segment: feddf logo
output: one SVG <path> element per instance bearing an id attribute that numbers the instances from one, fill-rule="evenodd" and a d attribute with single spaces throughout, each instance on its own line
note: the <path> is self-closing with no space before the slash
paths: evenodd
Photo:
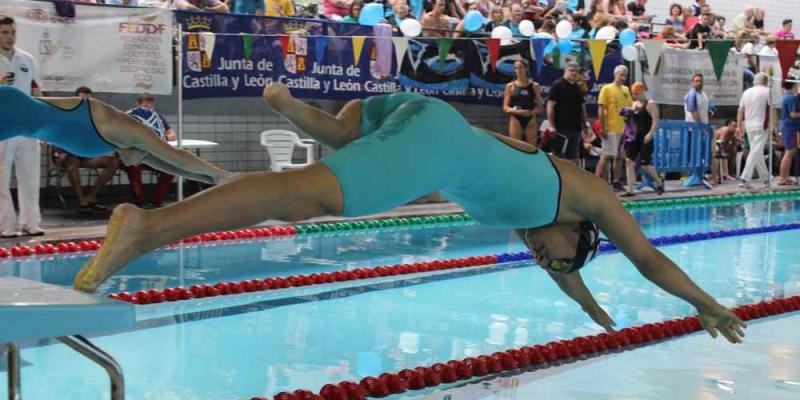
<path id="1" fill-rule="evenodd" d="M 25 17 L 30 20 L 36 22 L 44 23 L 48 22 L 53 23 L 74 24 L 75 22 L 73 18 L 62 17 L 55 15 L 50 15 L 47 10 L 42 9 L 38 8 L 34 8 L 26 10 Z"/>
<path id="2" fill-rule="evenodd" d="M 118 32 L 122 33 L 139 34 L 162 34 L 166 28 L 164 24 L 137 23 L 127 22 L 119 23 Z"/>

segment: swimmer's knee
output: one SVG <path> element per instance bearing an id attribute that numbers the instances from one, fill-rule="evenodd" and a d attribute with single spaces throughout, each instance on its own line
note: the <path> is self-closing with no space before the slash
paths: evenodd
<path id="1" fill-rule="evenodd" d="M 341 214 L 343 201 L 339 183 L 335 175 L 322 164 L 318 163 L 306 168 L 271 175 L 280 180 L 278 184 L 284 187 L 285 198 L 281 199 L 284 206 L 280 216 L 282 220 L 291 221 L 299 221 L 321 216 L 326 216 L 330 215 L 337 216 Z"/>
<path id="2" fill-rule="evenodd" d="M 347 133 L 349 134 L 351 139 L 355 139 L 359 137 L 361 132 L 361 110 L 362 100 L 356 99 L 347 103 L 337 115 L 336 117 L 346 128 Z"/>
<path id="3" fill-rule="evenodd" d="M 263 100 L 271 107 L 277 110 L 279 110 L 284 106 L 287 99 L 291 98 L 291 94 L 286 86 L 278 83 L 274 83 L 269 85 L 263 90 L 262 95 Z"/>

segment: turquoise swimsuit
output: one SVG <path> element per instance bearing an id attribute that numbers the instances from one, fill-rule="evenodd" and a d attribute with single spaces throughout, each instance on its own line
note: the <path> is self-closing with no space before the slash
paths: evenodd
<path id="1" fill-rule="evenodd" d="M 29 96 L 17 89 L 9 86 L 0 85 L 0 141 L 16 136 L 22 136 L 38 139 L 61 148 L 75 155 L 85 157 L 94 157 L 110 153 L 117 148 L 105 141 L 97 131 L 92 119 L 88 100 L 83 100 L 73 109 L 65 110 Z"/>
<path id="2" fill-rule="evenodd" d="M 370 97 L 361 103 L 361 137 L 321 159 L 339 180 L 344 198 L 344 215 L 353 217 L 385 211 L 439 190 L 449 199 L 457 203 L 478 222 L 500 227 L 529 228 L 551 224 L 557 218 L 561 187 L 560 176 L 548 156 L 542 152 L 529 153 L 512 147 L 484 130 L 472 127 L 459 113 L 443 101 L 409 93 Z"/>

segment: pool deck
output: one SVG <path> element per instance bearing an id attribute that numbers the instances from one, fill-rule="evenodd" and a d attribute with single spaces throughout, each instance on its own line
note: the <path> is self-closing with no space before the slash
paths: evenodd
<path id="1" fill-rule="evenodd" d="M 42 227 L 48 234 L 38 237 L 23 237 L 8 239 L 0 239 L 0 247 L 7 248 L 23 244 L 32 246 L 38 243 L 100 239 L 105 235 L 107 219 L 110 212 L 98 212 L 88 215 L 82 215 L 74 208 L 64 211 L 59 208 L 43 208 L 43 220 Z M 670 198 L 764 191 L 763 185 L 756 185 L 756 189 L 749 189 L 740 188 L 736 182 L 726 182 L 709 190 L 702 187 L 685 188 L 679 181 L 668 181 L 665 194 L 660 197 L 649 189 L 638 193 L 633 199 L 626 199 L 622 201 L 630 201 L 660 198 Z M 381 218 L 423 215 L 435 215 L 462 212 L 461 208 L 453 203 L 445 202 L 433 203 L 413 204 L 397 208 L 388 212 L 368 216 L 361 218 Z M 777 186 L 775 179 L 773 186 L 773 191 L 792 190 L 800 189 L 798 185 L 784 186 Z M 343 219 L 332 217 L 310 219 L 304 222 L 319 222 Z M 263 225 L 281 225 L 280 221 L 266 221 Z"/>
<path id="2" fill-rule="evenodd" d="M 758 320 L 750 320 L 744 344 L 732 345 L 720 338 L 713 340 L 704 332 L 629 350 L 577 361 L 559 366 L 505 375 L 439 390 L 415 396 L 409 392 L 395 399 L 436 400 L 565 399 L 589 399 L 593 400 L 618 399 L 752 399 L 788 400 L 800 398 L 800 341 L 796 328 L 800 322 L 800 313 L 795 312 Z"/>

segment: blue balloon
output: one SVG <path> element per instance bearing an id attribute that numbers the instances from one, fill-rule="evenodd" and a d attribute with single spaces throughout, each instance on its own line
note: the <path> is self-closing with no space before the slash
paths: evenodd
<path id="1" fill-rule="evenodd" d="M 629 28 L 622 31 L 619 36 L 619 41 L 622 47 L 635 44 L 637 37 L 637 35 L 635 31 Z"/>
<path id="2" fill-rule="evenodd" d="M 476 31 L 482 27 L 484 22 L 484 18 L 480 12 L 476 10 L 467 12 L 463 20 L 463 24 L 465 31 L 472 32 Z"/>
<path id="3" fill-rule="evenodd" d="M 565 40 L 561 40 L 558 42 L 558 46 L 560 54 L 563 56 L 571 52 L 573 48 L 573 44 L 571 40 L 567 39 Z"/>
<path id="4" fill-rule="evenodd" d="M 383 19 L 384 10 L 382 4 L 376 3 L 369 3 L 363 7 L 360 13 L 358 22 L 362 25 L 373 26 L 381 22 Z"/>

